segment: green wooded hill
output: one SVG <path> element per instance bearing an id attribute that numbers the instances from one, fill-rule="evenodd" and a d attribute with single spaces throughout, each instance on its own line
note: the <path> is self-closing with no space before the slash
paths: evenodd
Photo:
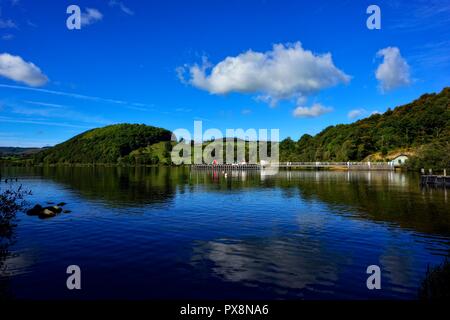
<path id="1" fill-rule="evenodd" d="M 90 164 L 95 163 L 112 164 L 123 163 L 130 164 L 139 161 L 143 164 L 155 164 L 159 162 L 159 158 L 168 155 L 163 153 L 164 149 L 164 142 L 168 142 L 167 148 L 170 148 L 171 132 L 165 129 L 139 124 L 118 124 L 90 130 L 78 135 L 63 143 L 57 145 L 47 150 L 37 153 L 33 158 L 34 164 Z M 153 149 L 150 146 L 156 146 L 163 143 L 163 149 L 159 146 Z"/>
<path id="2" fill-rule="evenodd" d="M 449 161 L 446 155 L 450 153 L 449 143 L 450 139 L 450 87 L 446 87 L 439 94 L 424 94 L 418 99 L 408 104 L 387 110 L 384 114 L 375 114 L 369 117 L 355 122 L 351 124 L 331 126 L 314 136 L 305 134 L 297 141 L 287 138 L 280 143 L 280 154 L 283 161 L 361 161 L 369 156 L 377 153 L 381 156 L 380 160 L 396 150 L 410 150 L 414 155 L 409 164 L 420 166 L 423 161 L 432 162 L 441 169 L 449 166 Z"/>

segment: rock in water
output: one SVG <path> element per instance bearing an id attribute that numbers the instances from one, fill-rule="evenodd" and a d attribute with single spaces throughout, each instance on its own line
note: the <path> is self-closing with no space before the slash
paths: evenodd
<path id="1" fill-rule="evenodd" d="M 40 218 L 48 218 L 56 216 L 56 213 L 46 208 L 42 210 L 39 215 Z"/>
<path id="2" fill-rule="evenodd" d="M 41 205 L 40 204 L 36 204 L 35 206 L 27 211 L 27 215 L 34 216 L 39 215 L 43 209 Z"/>
<path id="3" fill-rule="evenodd" d="M 55 213 L 55 214 L 60 213 L 62 212 L 62 208 L 58 206 L 48 206 L 50 207 L 45 207 L 44 210 L 46 209 L 51 211 Z"/>
<path id="4" fill-rule="evenodd" d="M 61 202 L 56 205 L 60 207 L 61 207 L 67 204 L 65 202 Z"/>
<path id="5" fill-rule="evenodd" d="M 36 204 L 35 206 L 27 211 L 27 215 L 34 216 L 39 216 L 39 218 L 48 218 L 53 217 L 62 212 L 64 210 L 59 206 L 50 206 L 43 208 L 40 204 Z"/>
<path id="6" fill-rule="evenodd" d="M 64 210 L 63 213 L 70 213 L 73 211 L 69 210 Z"/>
<path id="7" fill-rule="evenodd" d="M 60 213 L 64 210 L 62 208 L 58 206 L 54 206 L 55 207 L 53 207 L 55 211 L 56 209 L 56 213 Z"/>

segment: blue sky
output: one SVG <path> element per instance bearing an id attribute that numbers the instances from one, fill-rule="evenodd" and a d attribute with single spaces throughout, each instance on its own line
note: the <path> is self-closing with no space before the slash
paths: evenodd
<path id="1" fill-rule="evenodd" d="M 442 1 L 255 1 L 168 1 L 106 0 L 102 1 L 0 0 L 0 146 L 39 146 L 54 145 L 88 129 L 115 123 L 143 123 L 171 129 L 186 128 L 192 131 L 194 119 L 201 119 L 205 128 L 279 128 L 281 139 L 289 136 L 296 140 L 304 133 L 315 134 L 330 125 L 352 122 L 360 118 L 409 102 L 427 92 L 437 92 L 450 83 L 450 3 Z M 66 27 L 67 7 L 72 4 L 79 5 L 83 14 L 81 30 L 70 30 Z M 369 30 L 366 26 L 367 6 L 377 4 L 381 10 L 381 30 Z"/>

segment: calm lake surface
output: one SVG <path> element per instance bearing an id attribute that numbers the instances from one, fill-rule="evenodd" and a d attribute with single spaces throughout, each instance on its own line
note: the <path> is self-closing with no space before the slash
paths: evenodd
<path id="1" fill-rule="evenodd" d="M 34 193 L 28 199 L 30 204 L 65 201 L 70 212 L 45 220 L 19 213 L 13 241 L 2 255 L 4 267 L 0 274 L 0 291 L 4 297 L 32 299 L 93 299 L 97 298 L 154 299 L 204 298 L 215 299 L 415 299 L 428 265 L 440 264 L 450 253 L 450 216 L 448 192 L 442 189 L 420 189 L 418 176 L 391 172 L 282 171 L 273 177 L 254 172 L 241 172 L 225 177 L 220 173 L 194 171 L 184 168 L 3 168 L 2 177 L 19 177 L 19 183 Z M 73 264 L 79 265 L 82 273 L 82 290 L 66 290 L 66 267 Z M 374 264 L 380 266 L 382 274 L 381 290 L 368 290 L 366 286 L 366 267 Z"/>

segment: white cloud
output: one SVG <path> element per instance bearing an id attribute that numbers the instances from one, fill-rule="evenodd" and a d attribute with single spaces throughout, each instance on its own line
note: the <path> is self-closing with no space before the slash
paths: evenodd
<path id="1" fill-rule="evenodd" d="M 6 34 L 1 36 L 2 40 L 9 41 L 7 40 L 12 40 L 14 37 L 14 35 L 12 34 Z"/>
<path id="2" fill-rule="evenodd" d="M 8 29 L 13 29 L 17 28 L 17 26 L 15 22 L 10 19 L 0 19 L 0 29 L 5 29 L 10 28 Z"/>
<path id="3" fill-rule="evenodd" d="M 193 86 L 207 91 L 213 94 L 227 94 L 232 92 L 258 94 L 260 99 L 275 105 L 279 99 L 297 99 L 317 92 L 325 88 L 349 82 L 351 78 L 335 66 L 330 53 L 318 55 L 308 50 L 303 49 L 300 41 L 293 44 L 276 44 L 271 51 L 263 52 L 247 51 L 236 56 L 230 56 L 213 66 L 204 58 L 202 65 L 186 65 L 177 69 L 180 80 Z"/>
<path id="4" fill-rule="evenodd" d="M 304 107 L 298 106 L 298 107 L 294 109 L 293 114 L 294 117 L 300 117 L 298 118 L 309 117 L 317 117 L 324 114 L 332 112 L 333 110 L 332 108 L 323 106 L 319 103 L 315 103 L 310 107 Z"/>
<path id="5" fill-rule="evenodd" d="M 252 112 L 252 110 L 250 109 L 242 109 L 241 112 L 242 115 L 250 115 Z"/>
<path id="6" fill-rule="evenodd" d="M 120 100 L 116 100 L 107 98 L 102 98 L 100 97 L 83 95 L 75 93 L 61 91 L 57 91 L 37 88 L 31 88 L 23 86 L 10 85 L 0 84 L 0 88 L 4 88 L 22 90 L 37 92 L 50 94 L 55 95 L 65 96 L 78 99 L 83 99 L 96 101 L 100 101 L 117 104 L 127 104 L 128 102 Z"/>
<path id="7" fill-rule="evenodd" d="M 353 109 L 355 110 L 351 110 L 348 114 L 348 118 L 353 119 L 358 118 L 367 114 L 367 111 L 364 109 Z"/>
<path id="8" fill-rule="evenodd" d="M 76 99 L 81 99 L 114 104 L 123 105 L 130 108 L 133 106 L 153 107 L 153 105 L 148 105 L 141 103 L 131 102 L 120 100 L 113 99 L 94 96 L 90 96 L 74 93 L 61 91 L 57 91 L 39 88 L 34 88 L 23 86 L 12 85 L 0 84 L 0 88 L 19 90 L 23 90 L 27 91 L 43 93 L 53 95 L 61 96 L 65 96 Z"/>
<path id="9" fill-rule="evenodd" d="M 45 85 L 48 81 L 47 76 L 35 65 L 33 63 L 24 61 L 20 56 L 16 56 L 6 53 L 2 53 L 4 54 L 0 54 L 0 76 L 2 76 L 15 81 L 24 83 L 30 86 L 35 87 Z"/>
<path id="10" fill-rule="evenodd" d="M 446 40 L 434 42 L 422 43 L 413 48 L 410 52 L 409 56 L 409 60 L 414 62 L 414 65 L 418 66 L 422 69 L 428 70 L 431 68 L 438 68 L 442 69 L 445 65 L 446 66 L 450 65 L 450 40 Z"/>
<path id="11" fill-rule="evenodd" d="M 87 123 L 98 124 L 105 125 L 113 123 L 108 120 L 98 116 L 92 116 L 84 114 L 79 112 L 68 110 L 61 112 L 51 107 L 49 108 L 33 108 L 18 106 L 14 106 L 11 111 L 12 113 L 21 115 L 30 116 L 38 116 L 46 118 L 59 119 L 64 119 L 72 121 L 77 121 Z"/>
<path id="12" fill-rule="evenodd" d="M 109 3 L 110 6 L 113 7 L 118 7 L 122 10 L 121 11 L 129 15 L 134 15 L 134 11 L 133 11 L 129 8 L 122 2 L 114 0 L 111 0 Z"/>
<path id="13" fill-rule="evenodd" d="M 446 28 L 450 21 L 450 5 L 448 1 L 436 0 L 417 0 L 413 1 L 409 1 L 401 3 L 401 10 L 408 13 L 404 15 L 398 15 L 395 22 L 388 25 L 390 29 L 394 30 L 397 32 L 401 31 L 405 32 L 424 31 L 433 32 L 433 30 L 441 30 L 442 27 Z M 392 1 L 385 3 L 395 7 L 400 4 L 396 1 Z"/>
<path id="14" fill-rule="evenodd" d="M 375 73 L 376 78 L 379 82 L 380 88 L 383 92 L 389 91 L 395 89 L 399 87 L 408 85 L 411 83 L 410 74 L 410 68 L 405 59 L 401 56 L 400 51 L 397 47 L 388 47 L 378 51 L 377 54 L 378 57 L 383 57 L 383 61 L 378 67 Z"/>
<path id="15" fill-rule="evenodd" d="M 34 101 L 25 100 L 24 102 L 28 104 L 30 104 L 34 105 L 47 107 L 61 109 L 65 109 L 68 107 L 63 105 L 58 104 L 48 103 L 44 102 Z"/>
<path id="16" fill-rule="evenodd" d="M 70 124 L 69 123 L 55 122 L 44 121 L 37 119 L 20 119 L 1 116 L 0 117 L 0 122 L 13 123 L 34 124 L 42 126 L 42 125 L 49 126 L 67 127 L 70 128 L 84 128 L 89 129 L 87 128 L 92 128 L 92 126 L 82 126 Z"/>
<path id="17" fill-rule="evenodd" d="M 86 11 L 81 13 L 81 25 L 84 26 L 92 24 L 103 19 L 103 14 L 98 10 L 94 8 L 86 8 Z"/>
<path id="18" fill-rule="evenodd" d="M 27 25 L 34 28 L 38 27 L 38 25 L 29 20 L 27 21 Z"/>

